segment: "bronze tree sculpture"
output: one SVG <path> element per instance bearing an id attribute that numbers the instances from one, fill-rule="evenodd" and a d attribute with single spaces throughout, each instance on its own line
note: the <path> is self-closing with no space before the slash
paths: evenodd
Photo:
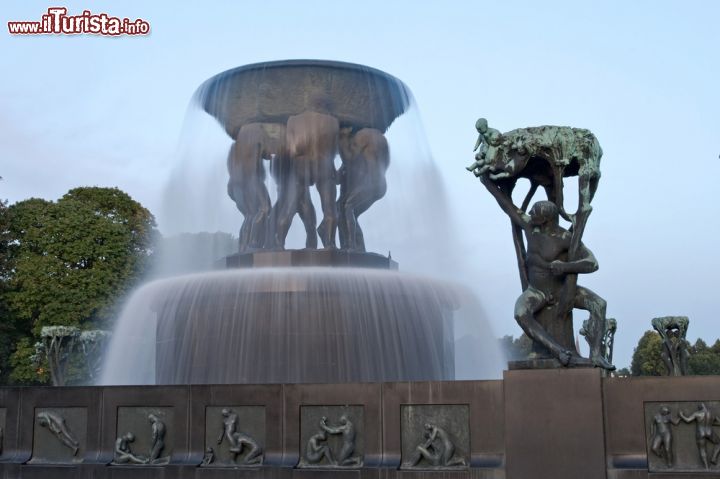
<path id="1" fill-rule="evenodd" d="M 519 129 L 504 133 L 488 127 L 487 120 L 480 118 L 476 124 L 478 134 L 476 161 L 467 168 L 478 177 L 511 220 L 513 236 L 523 292 L 515 305 L 515 318 L 533 342 L 536 356 L 556 358 L 563 366 L 596 366 L 610 370 L 615 369 L 606 359 L 603 344 L 607 326 L 605 301 L 589 289 L 577 286 L 577 275 L 592 273 L 599 267 L 594 255 L 581 241 L 588 217 L 592 209 L 590 203 L 596 190 L 600 176 L 599 165 L 602 151 L 595 136 L 589 130 L 566 127 L 546 126 Z M 589 311 L 590 318 L 585 329 L 591 342 L 590 360 L 582 358 L 575 349 L 571 310 L 576 308 Z M 563 203 L 563 177 L 575 175 L 579 178 L 579 204 L 575 213 L 567 213 Z M 530 188 L 519 208 L 513 203 L 512 194 L 520 177 L 530 180 Z M 548 200 L 536 202 L 527 215 L 527 208 L 540 185 L 545 189 Z M 571 229 L 562 228 L 559 223 L 560 216 L 571 223 Z"/>

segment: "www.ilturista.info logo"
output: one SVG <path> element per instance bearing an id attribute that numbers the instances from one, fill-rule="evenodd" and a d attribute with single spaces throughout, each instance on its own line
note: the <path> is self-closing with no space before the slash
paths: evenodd
<path id="1" fill-rule="evenodd" d="M 43 14 L 40 21 L 8 21 L 8 29 L 10 34 L 17 35 L 62 34 L 89 34 L 114 36 L 125 35 L 147 35 L 150 31 L 150 24 L 142 19 L 131 20 L 127 18 L 121 18 L 110 16 L 105 13 L 95 14 L 85 9 L 82 14 L 73 16 L 67 15 L 67 7 L 52 7 L 47 9 L 47 14 Z"/>

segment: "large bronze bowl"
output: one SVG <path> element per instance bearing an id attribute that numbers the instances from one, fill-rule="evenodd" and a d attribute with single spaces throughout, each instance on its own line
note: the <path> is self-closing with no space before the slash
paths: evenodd
<path id="1" fill-rule="evenodd" d="M 396 118 L 406 111 L 412 100 L 412 95 L 408 87 L 400 80 L 382 71 L 361 65 L 332 61 L 310 60 L 290 60 L 251 64 L 229 70 L 214 76 L 203 83 L 196 94 L 196 99 L 204 110 L 216 118 L 230 136 L 234 138 L 242 125 L 257 122 L 273 122 L 286 123 L 288 116 L 315 109 L 314 103 L 319 98 L 326 100 L 327 108 L 340 122 L 342 126 L 352 126 L 357 128 L 372 127 L 384 132 Z"/>

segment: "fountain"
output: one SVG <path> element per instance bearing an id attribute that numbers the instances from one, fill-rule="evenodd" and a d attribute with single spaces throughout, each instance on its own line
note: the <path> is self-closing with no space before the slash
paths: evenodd
<path id="1" fill-rule="evenodd" d="M 288 61 L 248 65 L 213 76 L 199 88 L 195 101 L 216 120 L 234 141 L 227 159 L 228 174 L 227 193 L 243 216 L 238 252 L 223 259 L 225 270 L 159 280 L 138 289 L 119 320 L 107 358 L 103 384 L 161 384 L 338 383 L 499 377 L 502 358 L 493 339 L 477 348 L 466 335 L 461 353 L 475 371 L 456 371 L 456 323 L 460 321 L 475 331 L 486 329 L 477 302 L 466 289 L 442 281 L 401 272 L 392 258 L 367 251 L 359 218 L 394 185 L 385 181 L 385 172 L 393 166 L 386 131 L 411 106 L 412 96 L 406 85 L 386 73 L 360 65 L 318 61 Z M 299 215 L 306 235 L 304 249 L 285 249 L 285 242 L 293 216 Z M 319 228 L 310 194 L 316 188 L 322 212 Z M 274 186 L 278 193 L 274 205 L 269 198 Z M 266 162 L 272 179 L 273 185 L 267 181 Z M 336 169 L 336 155 L 342 164 Z"/>
<path id="2" fill-rule="evenodd" d="M 334 62 L 294 61 L 249 65 L 210 78 L 198 91 L 196 103 L 213 116 L 233 140 L 227 160 L 227 193 L 243 217 L 237 252 L 221 259 L 219 270 L 158 279 L 140 287 L 128 301 L 114 333 L 100 387 L 0 388 L 0 478 L 92 477 L 99 478 L 341 477 L 574 478 L 649 478 L 661 473 L 690 478 L 719 471 L 716 449 L 708 450 L 720 412 L 720 383 L 714 377 L 609 378 L 616 322 L 606 319 L 604 299 L 576 282 L 577 276 L 597 270 L 597 261 L 581 239 L 599 177 L 600 146 L 589 130 L 552 126 L 524 128 L 502 133 L 479 119 L 476 161 L 469 168 L 510 218 L 523 291 L 516 304 L 515 318 L 535 344 L 532 358 L 511 364 L 498 381 L 500 365 L 497 344 L 471 291 L 438 279 L 402 271 L 404 247 L 394 257 L 374 253 L 373 220 L 391 215 L 401 148 L 390 139 L 413 102 L 408 88 L 393 76 L 365 67 Z M 682 374 L 682 346 L 688 318 L 657 318 L 653 324 L 666 340 L 668 365 L 674 352 Z M 576 308 L 590 313 L 580 332 L 590 343 L 590 358 L 581 357 L 574 344 L 571 316 Z M 579 203 L 577 212 L 564 211 L 563 177 L 579 175 Z M 429 262 L 433 256 L 415 231 L 404 231 L 407 247 L 420 242 L 420 257 L 405 264 Z M 305 248 L 288 248 L 294 216 L 302 222 Z M 512 192 L 521 177 L 530 180 L 531 188 L 520 206 L 514 205 Z M 440 190 L 424 187 L 418 200 L 442 201 Z M 419 227 L 433 237 L 453 234 L 434 225 Z M 548 198 L 529 205 L 541 185 Z M 561 227 L 559 217 L 572 224 L 572 230 Z M 387 229 L 379 239 L 394 241 Z M 317 225 L 316 206 L 323 216 Z"/>

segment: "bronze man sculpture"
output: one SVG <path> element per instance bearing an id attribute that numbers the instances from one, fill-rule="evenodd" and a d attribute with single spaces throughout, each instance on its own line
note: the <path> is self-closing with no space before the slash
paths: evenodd
<path id="1" fill-rule="evenodd" d="M 113 464 L 145 464 L 149 461 L 147 458 L 140 456 L 134 454 L 131 449 L 130 444 L 135 441 L 135 437 L 133 433 L 129 432 L 122 436 L 118 437 L 115 444 Z"/>
<path id="2" fill-rule="evenodd" d="M 441 427 L 431 424 L 425 424 L 425 441 L 420 445 L 416 447 L 416 450 L 410 462 L 411 467 L 419 464 L 422 459 L 426 460 L 430 466 L 437 467 L 449 467 L 466 466 L 466 462 L 463 458 L 455 456 L 455 446 L 448 433 Z"/>
<path id="3" fill-rule="evenodd" d="M 341 450 L 337 457 L 337 461 L 340 466 L 360 466 L 363 460 L 358 456 L 353 456 L 355 449 L 356 430 L 354 425 L 347 415 L 341 415 L 338 426 L 328 426 L 326 417 L 321 418 L 320 427 L 323 431 L 329 434 L 342 436 L 342 445 Z"/>
<path id="4" fill-rule="evenodd" d="M 508 195 L 512 193 L 518 178 L 523 177 L 530 180 L 530 189 L 523 203 L 524 211 L 538 187 L 543 186 L 549 200 L 556 204 L 562 217 L 572 224 L 572 239 L 568 254 L 569 260 L 574 260 L 589 216 L 592 210 L 591 202 L 599 184 L 602 150 L 596 137 L 587 129 L 547 125 L 543 126 L 517 129 L 504 133 L 488 127 L 486 119 L 482 118 L 477 121 L 476 126 L 479 136 L 475 149 L 479 148 L 475 162 L 467 168 L 479 177 L 486 175 L 492 180 L 501 184 Z M 574 214 L 567 213 L 564 204 L 563 177 L 578 176 L 578 208 Z M 559 310 L 569 310 L 573 301 L 576 275 L 572 274 L 567 277 L 566 287 L 561 298 Z M 521 264 L 522 243 L 520 230 L 515 227 L 513 231 L 518 260 Z M 525 273 L 520 263 L 521 280 L 525 288 Z"/>
<path id="5" fill-rule="evenodd" d="M 240 129 L 228 155 L 227 166 L 230 178 L 227 187 L 228 194 L 244 217 L 239 236 L 239 252 L 263 248 L 266 239 L 267 223 L 271 208 L 270 198 L 265 183 L 265 174 L 263 159 L 270 159 L 270 155 L 278 145 L 272 145 L 270 139 L 263 125 L 259 123 L 251 123 L 245 125 Z"/>
<path id="6" fill-rule="evenodd" d="M 38 422 L 40 426 L 46 428 L 65 446 L 72 450 L 74 457 L 78 454 L 80 444 L 74 436 L 67 425 L 64 417 L 52 411 L 42 411 L 37 416 Z"/>
<path id="7" fill-rule="evenodd" d="M 585 364 L 585 360 L 575 352 L 559 344 L 534 317 L 543 308 L 554 305 L 562 293 L 566 277 L 570 274 L 585 274 L 594 272 L 598 269 L 597 261 L 591 251 L 581 244 L 579 258 L 574 261 L 567 261 L 567 252 L 570 246 L 571 233 L 559 226 L 559 212 L 557 206 L 549 201 L 540 201 L 534 204 L 528 215 L 517 209 L 485 175 L 481 181 L 495 197 L 502 209 L 510 216 L 511 220 L 525 232 L 527 239 L 527 259 L 528 285 L 516 302 L 514 315 L 518 323 L 529 337 L 543 346 L 564 366 Z M 576 287 L 573 307 L 590 311 L 590 328 L 598 327 L 604 329 L 606 302 L 588 288 Z M 595 335 L 591 346 L 590 359 L 594 365 L 607 369 L 615 368 L 605 360 L 602 341 L 604 334 Z"/>
<path id="8" fill-rule="evenodd" d="M 310 464 L 320 464 L 324 457 L 327 459 L 329 465 L 337 465 L 337 463 L 333 456 L 330 448 L 327 443 L 327 433 L 324 431 L 320 431 L 309 438 L 306 448 L 305 459 Z"/>
<path id="9" fill-rule="evenodd" d="M 290 116 L 287 121 L 286 143 L 291 166 L 290 178 L 279 192 L 277 207 L 275 241 L 276 247 L 283 247 L 292 219 L 302 202 L 306 191 L 310 186 L 315 185 L 319 194 L 324 218 L 317 230 L 324 248 L 333 249 L 337 247 L 335 242 L 338 216 L 336 201 L 337 190 L 334 160 L 338 150 L 339 121 L 329 113 L 331 109 L 328 99 L 320 95 L 313 99 L 312 108 L 299 114 Z"/>
<path id="10" fill-rule="evenodd" d="M 390 158 L 387 140 L 381 131 L 371 128 L 363 128 L 355 132 L 349 127 L 340 129 L 339 144 L 339 150 L 342 162 L 342 166 L 339 173 L 340 195 L 337 202 L 339 213 L 339 233 L 341 249 L 346 250 L 365 252 L 364 237 L 357 218 L 385 195 L 387 188 L 385 173 L 389 165 Z"/>
<path id="11" fill-rule="evenodd" d="M 260 446 L 249 436 L 238 431 L 238 414 L 229 409 L 225 408 L 220 412 L 223 418 L 223 429 L 217 441 L 217 445 L 221 445 L 224 439 L 227 439 L 232 457 L 234 463 L 245 448 L 249 451 L 241 462 L 246 465 L 260 464 L 263 458 Z"/>
<path id="12" fill-rule="evenodd" d="M 149 454 L 148 461 L 151 464 L 166 464 L 169 460 L 169 456 L 161 457 L 161 455 L 165 447 L 166 424 L 156 415 L 152 413 L 148 415 L 148 419 L 151 424 L 152 435 L 151 436 L 151 450 Z"/>
<path id="13" fill-rule="evenodd" d="M 599 177 L 599 161 L 602 151 L 594 136 L 588 130 L 549 126 L 520 129 L 503 134 L 487 126 L 487 120 L 481 119 L 475 124 L 480 136 L 475 146 L 480 148 L 475 161 L 468 169 L 477 176 L 511 220 L 515 247 L 523 292 L 516 302 L 514 316 L 527 335 L 535 342 L 535 353 L 556 358 L 562 366 L 595 366 L 614 371 L 614 366 L 606 359 L 603 344 L 607 326 L 605 301 L 594 292 L 576 285 L 577 275 L 597 271 L 598 265 L 593 253 L 584 246 L 581 239 Z M 578 355 L 573 343 L 572 312 L 575 308 L 588 311 L 591 316 L 584 329 L 591 343 L 589 360 Z M 579 205 L 576 214 L 567 214 L 562 203 L 563 175 L 579 174 Z M 530 180 L 530 188 L 520 208 L 512 202 L 512 192 L 521 176 Z M 528 216 L 525 212 L 539 186 L 544 186 L 548 201 L 538 201 L 532 207 Z M 573 224 L 570 230 L 560 227 L 559 220 L 561 216 Z"/>
<path id="14" fill-rule="evenodd" d="M 278 199 L 272 209 L 270 217 L 268 238 L 266 244 L 266 249 L 282 249 L 286 241 L 278 236 L 277 225 L 277 219 L 281 204 L 285 208 L 291 209 L 293 205 L 289 201 L 293 194 L 291 190 L 298 187 L 293 170 L 292 160 L 288 157 L 286 149 L 280 154 L 272 154 L 270 161 L 270 173 L 276 185 Z M 312 202 L 309 185 L 304 185 L 298 201 L 294 206 L 294 211 L 285 212 L 290 215 L 290 222 L 296 213 L 303 224 L 306 234 L 305 248 L 310 249 L 317 249 L 317 221 L 315 209 Z M 283 136 L 286 126 L 282 125 Z"/>
<path id="15" fill-rule="evenodd" d="M 673 456 L 672 433 L 671 425 L 679 425 L 679 419 L 673 419 L 670 409 L 664 405 L 653 418 L 651 437 L 652 435 L 651 449 L 654 454 L 661 458 L 665 458 L 666 464 L 670 469 L 673 465 Z"/>
<path id="16" fill-rule="evenodd" d="M 685 423 L 696 422 L 696 441 L 699 454 L 702 462 L 705 468 L 709 469 L 706 447 L 708 441 L 715 445 L 710 461 L 714 464 L 717 464 L 720 453 L 720 437 L 713 429 L 713 425 L 720 425 L 720 419 L 709 411 L 704 403 L 700 403 L 697 408 L 697 411 L 687 417 L 682 410 L 678 413 Z"/>
<path id="17" fill-rule="evenodd" d="M 299 213 L 307 235 L 305 248 L 316 249 L 318 232 L 325 250 L 336 249 L 336 235 L 345 235 L 343 223 L 350 221 L 350 229 L 357 223 L 357 217 L 384 193 L 380 180 L 367 183 L 372 189 L 364 191 L 365 198 L 357 196 L 347 206 L 346 222 L 341 219 L 343 205 L 355 187 L 361 186 L 360 177 L 348 178 L 343 199 L 338 204 L 336 160 L 339 127 L 348 127 L 354 132 L 369 130 L 373 140 L 368 146 L 379 145 L 377 165 L 383 164 L 384 135 L 393 123 L 411 108 L 412 92 L 402 81 L 384 72 L 360 65 L 318 60 L 292 60 L 246 65 L 223 72 L 209 79 L 197 90 L 194 103 L 217 120 L 229 137 L 235 140 L 243 127 L 250 124 L 261 124 L 267 133 L 279 127 L 286 130 L 286 135 L 269 134 L 274 138 L 284 138 L 285 151 L 268 149 L 265 153 L 276 154 L 275 160 L 263 153 L 262 160 L 271 160 L 270 171 L 278 189 L 277 201 L 266 217 L 267 204 L 257 184 L 264 163 L 255 161 L 257 155 L 248 155 L 248 180 L 253 184 L 248 191 L 248 202 L 258 200 L 262 207 L 254 210 L 244 230 L 252 230 L 251 240 L 241 242 L 241 254 L 255 253 L 262 230 L 260 223 L 267 218 L 267 238 L 261 250 L 284 250 L 289 228 L 295 215 Z M 245 209 L 241 175 L 231 172 L 231 195 Z M 313 201 L 319 198 L 322 208 L 322 221 L 319 228 L 314 227 L 316 211 L 308 191 L 315 184 L 318 195 L 312 194 Z M 360 230 L 354 235 L 343 236 L 350 242 L 346 249 L 363 250 Z M 319 256 L 335 256 L 332 251 Z"/>

